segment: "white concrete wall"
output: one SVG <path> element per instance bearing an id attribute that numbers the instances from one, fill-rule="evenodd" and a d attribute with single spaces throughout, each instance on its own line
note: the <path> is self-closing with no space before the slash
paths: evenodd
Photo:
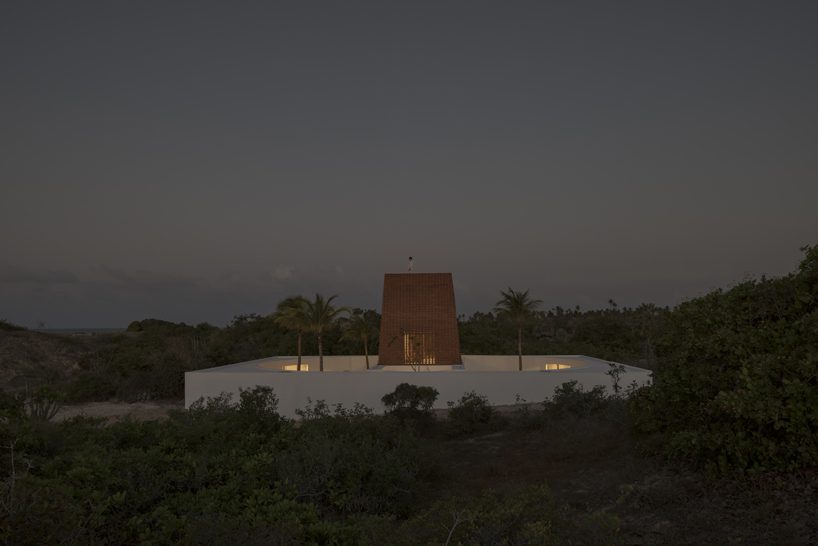
<path id="1" fill-rule="evenodd" d="M 464 393 L 472 390 L 487 397 L 492 405 L 514 404 L 518 394 L 528 402 L 540 402 L 552 396 L 555 387 L 565 382 L 577 380 L 587 391 L 598 384 L 610 389 L 612 380 L 606 373 L 607 363 L 593 358 L 576 356 L 560 357 L 527 356 L 529 366 L 541 366 L 547 362 L 571 362 L 574 368 L 556 371 L 507 371 L 517 369 L 517 357 L 495 356 L 464 356 L 465 369 L 428 372 L 383 370 L 314 372 L 317 368 L 317 358 L 303 359 L 311 364 L 309 373 L 271 371 L 260 366 L 265 364 L 294 362 L 289 358 L 266 359 L 194 372 L 185 373 L 185 407 L 200 398 L 216 397 L 223 392 L 233 393 L 237 399 L 239 390 L 261 385 L 272 387 L 279 400 L 279 413 L 294 418 L 296 409 L 305 407 L 309 400 L 323 400 L 330 404 L 342 403 L 347 408 L 358 402 L 382 413 L 381 397 L 394 390 L 397 385 L 404 382 L 420 386 L 432 386 L 440 392 L 435 408 L 446 408 L 448 401 L 457 401 Z M 635 380 L 641 385 L 650 382 L 649 371 L 638 368 L 628 367 L 620 382 L 624 386 Z M 357 366 L 357 357 L 325 357 L 325 370 L 342 370 L 346 367 Z"/>
<path id="2" fill-rule="evenodd" d="M 523 359 L 523 370 L 543 370 L 546 364 L 555 364 L 568 365 L 575 370 L 587 367 L 594 362 L 604 366 L 607 371 L 607 361 L 579 355 L 525 355 Z M 465 368 L 472 371 L 518 371 L 518 357 L 514 355 L 462 355 L 463 363 Z"/>
<path id="3" fill-rule="evenodd" d="M 518 357 L 514 355 L 462 355 L 462 363 L 465 369 L 472 371 L 518 371 Z M 543 369 L 544 364 L 567 364 L 575 368 L 581 368 L 589 365 L 589 362 L 605 363 L 606 361 L 580 355 L 525 355 L 523 359 L 523 370 Z M 345 356 L 333 356 L 324 356 L 324 371 L 366 371 L 365 357 L 361 355 Z M 286 365 L 295 365 L 298 357 L 290 356 L 280 356 L 239 363 L 200 371 L 214 371 L 254 365 L 263 369 L 282 369 Z M 315 356 L 302 356 L 302 364 L 308 364 L 310 373 L 319 371 L 319 358 Z M 451 368 L 444 366 L 423 366 L 423 371 L 441 371 Z M 378 355 L 369 355 L 370 369 L 378 368 Z M 410 366 L 389 366 L 387 370 L 410 370 Z"/>

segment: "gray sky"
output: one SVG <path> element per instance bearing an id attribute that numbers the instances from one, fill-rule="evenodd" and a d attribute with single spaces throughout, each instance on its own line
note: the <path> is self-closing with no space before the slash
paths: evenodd
<path id="1" fill-rule="evenodd" d="M 52 327 L 117 326 L 146 317 L 222 324 L 238 313 L 269 313 L 281 297 L 297 293 L 339 293 L 341 304 L 379 308 L 383 272 L 403 271 L 411 254 L 417 271 L 452 271 L 460 313 L 491 309 L 502 288 L 528 289 L 548 306 L 603 307 L 610 297 L 625 306 L 648 302 L 672 304 L 751 276 L 784 274 L 797 267 L 801 245 L 818 243 L 818 2 L 307 2 L 104 2 L 2 2 L 0 17 L 0 317 L 29 326 L 40 319 Z"/>

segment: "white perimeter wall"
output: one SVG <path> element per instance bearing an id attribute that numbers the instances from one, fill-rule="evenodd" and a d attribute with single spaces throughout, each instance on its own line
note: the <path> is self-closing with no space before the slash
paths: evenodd
<path id="1" fill-rule="evenodd" d="M 237 400 L 239 389 L 248 389 L 260 384 L 272 387 L 279 401 L 279 414 L 295 418 L 295 410 L 305 407 L 309 400 L 323 400 L 330 405 L 340 403 L 347 407 L 359 402 L 378 412 L 383 412 L 382 396 L 393 391 L 399 383 L 436 387 L 439 393 L 435 408 L 446 408 L 449 401 L 457 401 L 464 393 L 472 390 L 487 397 L 492 405 L 514 405 L 517 395 L 529 402 L 540 402 L 553 395 L 554 388 L 565 382 L 575 380 L 587 390 L 599 384 L 611 391 L 611 378 L 605 373 L 608 369 L 608 362 L 589 357 L 573 356 L 556 357 L 546 356 L 524 356 L 524 366 L 528 368 L 542 367 L 547 363 L 571 363 L 573 368 L 555 371 L 517 370 L 517 358 L 504 356 L 473 356 L 463 355 L 464 370 L 443 370 L 439 367 L 430 372 L 418 371 L 395 371 L 397 367 L 365 371 L 362 357 L 325 357 L 325 373 L 317 372 L 317 358 L 304 358 L 310 365 L 310 372 L 280 372 L 268 368 L 295 362 L 291 357 L 278 357 L 185 373 L 185 407 L 202 398 L 216 397 L 223 392 L 232 393 Z M 650 382 L 650 372 L 644 369 L 627 366 L 620 383 L 623 387 L 634 381 L 641 385 Z"/>

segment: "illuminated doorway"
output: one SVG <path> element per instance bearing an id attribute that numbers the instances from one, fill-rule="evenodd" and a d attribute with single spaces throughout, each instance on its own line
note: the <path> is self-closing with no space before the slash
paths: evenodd
<path id="1" fill-rule="evenodd" d="M 432 333 L 406 333 L 404 336 L 404 364 L 411 365 L 435 365 L 435 354 L 434 350 L 435 346 L 434 339 L 435 335 Z"/>

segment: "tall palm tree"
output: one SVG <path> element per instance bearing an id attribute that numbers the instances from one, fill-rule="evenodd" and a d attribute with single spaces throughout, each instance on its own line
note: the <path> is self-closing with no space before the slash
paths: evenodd
<path id="1" fill-rule="evenodd" d="M 301 296 L 289 297 L 279 302 L 274 316 L 274 320 L 276 324 L 286 329 L 297 333 L 297 371 L 301 371 L 302 355 L 302 338 L 303 334 L 309 327 L 306 311 L 307 300 Z"/>
<path id="2" fill-rule="evenodd" d="M 502 299 L 498 301 L 494 309 L 498 316 L 509 319 L 517 328 L 518 364 L 518 370 L 522 372 L 522 328 L 542 302 L 528 297 L 528 291 L 518 292 L 510 288 L 506 291 L 501 291 Z"/>
<path id="3" fill-rule="evenodd" d="M 337 296 L 337 294 L 325 299 L 319 294 L 316 294 L 314 301 L 307 301 L 305 306 L 308 329 L 316 335 L 319 353 L 319 371 L 324 372 L 323 359 L 323 335 L 326 330 L 329 329 L 338 318 L 341 313 L 349 312 L 346 308 L 335 308 L 331 303 Z"/>
<path id="4" fill-rule="evenodd" d="M 344 321 L 343 338 L 352 341 L 360 341 L 363 343 L 366 363 L 366 369 L 370 369 L 368 350 L 369 339 L 377 335 L 377 330 L 364 312 L 357 312 Z"/>

